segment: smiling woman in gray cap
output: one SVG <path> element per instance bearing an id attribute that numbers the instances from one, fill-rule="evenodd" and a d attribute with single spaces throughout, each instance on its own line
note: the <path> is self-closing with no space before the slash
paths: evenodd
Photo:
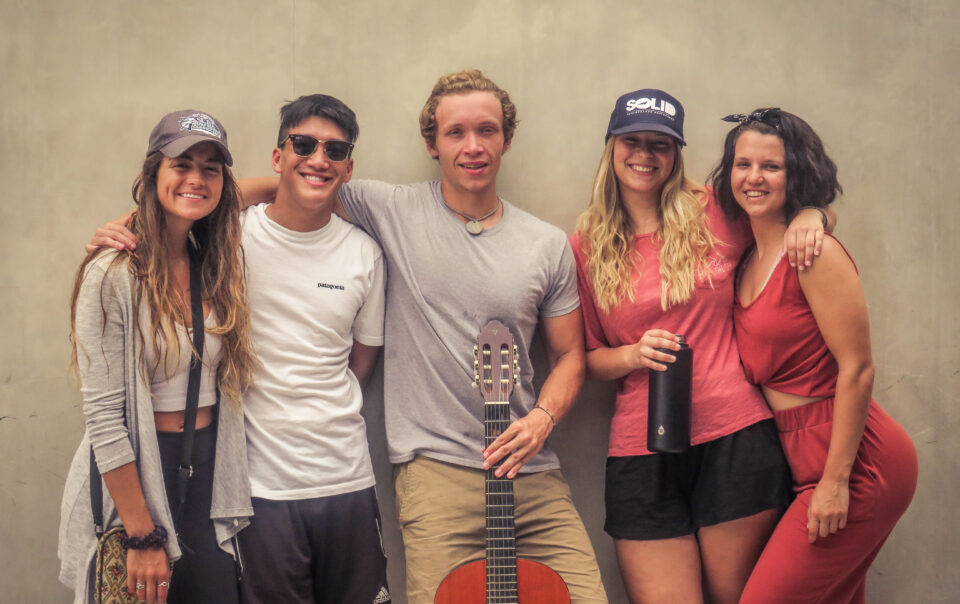
<path id="1" fill-rule="evenodd" d="M 61 581 L 75 590 L 75 603 L 95 600 L 94 558 L 101 532 L 122 526 L 128 574 L 127 592 L 149 602 L 237 602 L 235 535 L 252 516 L 240 395 L 250 381 L 255 360 L 248 340 L 249 324 L 240 241 L 238 191 L 228 166 L 233 165 L 223 125 L 199 111 L 182 111 L 166 115 L 152 131 L 143 168 L 133 187 L 134 209 L 130 229 L 140 238 L 136 249 L 119 252 L 104 247 L 88 254 L 78 273 L 71 303 L 73 363 L 80 377 L 86 431 L 65 482 L 60 531 Z"/>
<path id="2" fill-rule="evenodd" d="M 614 539 L 620 568 L 631 602 L 736 602 L 764 544 L 789 498 L 789 475 L 768 410 L 759 391 L 745 379 L 732 329 L 733 274 L 737 261 L 752 239 L 746 221 L 727 221 L 708 190 L 686 178 L 682 157 L 684 109 L 678 100 L 661 90 L 643 89 L 619 97 L 611 116 L 590 203 L 579 219 L 571 241 L 575 254 L 585 323 L 588 372 L 595 378 L 620 382 L 611 426 L 606 475 L 606 530 Z M 681 348 L 680 334 L 693 350 L 689 448 L 682 452 L 653 452 L 647 443 L 648 391 L 651 372 L 665 371 Z M 820 212 L 810 209 L 797 218 L 790 239 L 819 245 L 824 231 Z"/>

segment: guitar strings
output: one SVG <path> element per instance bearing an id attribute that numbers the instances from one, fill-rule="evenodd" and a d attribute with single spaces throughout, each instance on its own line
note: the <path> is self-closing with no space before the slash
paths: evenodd
<path id="1" fill-rule="evenodd" d="M 513 481 L 508 478 L 497 478 L 493 472 L 502 465 L 502 461 L 486 472 L 486 517 L 487 533 L 486 538 L 487 560 L 486 584 L 488 604 L 516 604 L 518 596 L 517 591 L 516 545 L 515 534 Z M 509 342 L 500 342 L 499 363 L 494 360 L 495 352 L 489 343 L 482 343 L 478 350 L 478 359 L 480 384 L 485 395 L 484 416 L 485 431 L 484 440 L 488 448 L 510 423 L 510 407 L 509 398 L 514 382 L 514 375 L 511 370 L 516 368 L 511 336 Z"/>

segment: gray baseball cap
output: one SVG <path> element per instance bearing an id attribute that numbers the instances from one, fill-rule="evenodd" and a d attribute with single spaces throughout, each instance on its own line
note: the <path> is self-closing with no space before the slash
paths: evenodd
<path id="1" fill-rule="evenodd" d="M 146 155 L 148 156 L 158 151 L 162 152 L 166 157 L 173 158 L 180 156 L 191 147 L 199 143 L 209 141 L 217 145 L 223 154 L 224 162 L 227 166 L 232 166 L 232 158 L 227 145 L 227 132 L 220 122 L 208 114 L 193 110 L 183 110 L 167 114 L 162 118 L 152 131 L 150 136 Z"/>

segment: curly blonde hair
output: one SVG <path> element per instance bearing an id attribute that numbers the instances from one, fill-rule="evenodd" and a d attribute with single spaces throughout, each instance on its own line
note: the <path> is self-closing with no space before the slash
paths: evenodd
<path id="1" fill-rule="evenodd" d="M 625 299 L 635 301 L 633 274 L 635 270 L 642 271 L 643 259 L 634 248 L 634 228 L 620 198 L 619 186 L 613 166 L 613 153 L 616 137 L 611 137 L 604 148 L 594 181 L 590 204 L 577 220 L 576 230 L 579 234 L 581 249 L 587 257 L 586 267 L 599 308 L 605 313 Z M 688 301 L 692 296 L 698 276 L 711 278 L 705 259 L 717 241 L 707 227 L 702 199 L 706 192 L 704 188 L 686 177 L 680 146 L 677 142 L 674 166 L 661 191 L 658 209 L 658 227 L 653 239 L 660 243 L 661 306 L 663 310 Z"/>
<path id="2" fill-rule="evenodd" d="M 508 93 L 477 69 L 470 69 L 444 75 L 436 83 L 421 112 L 419 120 L 421 134 L 425 141 L 433 146 L 436 142 L 436 112 L 440 99 L 444 96 L 451 94 L 461 94 L 473 91 L 487 91 L 493 93 L 500 102 L 503 114 L 503 131 L 505 143 L 511 141 L 518 123 L 516 107 L 511 101 Z"/>
<path id="3" fill-rule="evenodd" d="M 201 257 L 201 297 L 210 304 L 217 322 L 216 326 L 206 328 L 206 332 L 222 336 L 223 355 L 218 367 L 217 382 L 219 389 L 233 403 L 239 406 L 242 393 L 252 382 L 253 372 L 258 363 L 250 341 L 250 320 L 244 275 L 244 264 L 239 221 L 240 191 L 228 167 L 223 165 L 223 187 L 220 201 L 212 213 L 192 224 L 191 235 Z M 108 270 L 119 268 L 130 271 L 136 280 L 135 308 L 145 303 L 150 312 L 149 338 L 144 337 L 144 326 L 137 324 L 141 342 L 149 339 L 158 367 L 170 367 L 166 360 L 180 356 L 180 339 L 176 333 L 176 324 L 186 324 L 190 309 L 189 303 L 173 282 L 166 246 L 166 218 L 157 193 L 157 175 L 164 156 L 159 151 L 147 157 L 132 189 L 133 198 L 137 206 L 128 227 L 138 239 L 137 250 L 118 253 Z M 86 267 L 102 250 L 95 250 L 86 257 L 78 270 L 71 300 L 71 369 L 77 369 L 76 306 Z"/>

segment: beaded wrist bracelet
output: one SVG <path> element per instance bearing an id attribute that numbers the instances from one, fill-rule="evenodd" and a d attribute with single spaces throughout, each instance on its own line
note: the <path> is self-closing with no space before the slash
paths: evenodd
<path id="1" fill-rule="evenodd" d="M 121 545 L 126 549 L 142 550 L 160 548 L 166 544 L 168 537 L 166 529 L 162 526 L 157 525 L 153 531 L 142 536 L 136 537 L 132 537 L 124 534 L 120 537 Z"/>

